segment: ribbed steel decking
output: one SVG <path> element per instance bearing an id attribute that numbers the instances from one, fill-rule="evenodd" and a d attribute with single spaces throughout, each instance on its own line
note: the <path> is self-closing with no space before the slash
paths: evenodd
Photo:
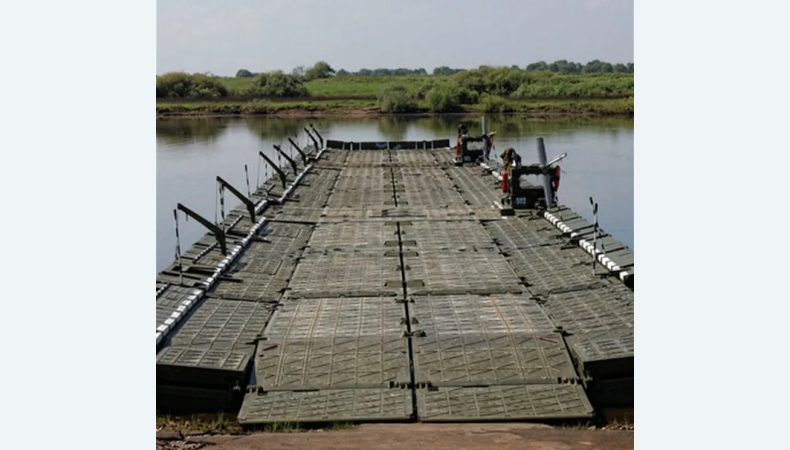
<path id="1" fill-rule="evenodd" d="M 604 232 L 609 264 L 593 274 L 590 254 L 582 247 L 591 225 L 565 207 L 555 208 L 545 213 L 525 210 L 504 218 L 493 205 L 500 197 L 491 172 L 478 166 L 454 166 L 450 149 L 433 141 L 414 143 L 347 143 L 328 140 L 326 150 L 309 149 L 317 158 L 306 166 L 300 162 L 284 190 L 279 179 L 268 180 L 253 196 L 261 215 L 254 224 L 241 206 L 227 217 L 229 255 L 222 255 L 209 234 L 184 253 L 182 274 L 173 265 L 157 277 L 157 366 L 159 410 L 240 408 L 240 423 L 410 420 L 433 421 L 574 419 L 590 417 L 595 413 L 587 396 L 606 381 L 633 378 L 633 253 Z"/>

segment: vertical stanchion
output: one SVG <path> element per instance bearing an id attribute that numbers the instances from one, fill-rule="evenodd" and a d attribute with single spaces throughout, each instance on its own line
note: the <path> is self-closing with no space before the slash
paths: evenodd
<path id="1" fill-rule="evenodd" d="M 225 230 L 225 220 L 224 199 L 224 185 L 220 184 L 219 189 L 220 204 L 221 220 L 222 220 L 221 227 L 224 232 Z"/>
<path id="2" fill-rule="evenodd" d="M 246 184 L 248 197 L 251 197 L 250 185 L 249 181 L 248 170 L 247 164 L 244 165 Z"/>
<path id="3" fill-rule="evenodd" d="M 542 177 L 546 204 L 547 209 L 553 207 L 553 194 L 550 177 L 548 173 L 548 162 L 543 138 L 540 136 L 537 140 L 537 147 L 539 162 L 543 173 Z"/>
<path id="4" fill-rule="evenodd" d="M 595 271 L 597 256 L 597 246 L 598 224 L 598 206 L 597 202 L 594 202 L 592 197 L 588 198 L 592 207 L 593 206 L 594 225 L 593 236 L 593 256 L 592 267 L 593 275 L 595 275 Z"/>
<path id="5" fill-rule="evenodd" d="M 176 246 L 176 260 L 178 261 L 179 273 L 179 284 L 183 284 L 182 266 L 180 246 L 179 224 L 178 221 L 178 214 L 176 209 L 173 210 L 175 222 Z"/>

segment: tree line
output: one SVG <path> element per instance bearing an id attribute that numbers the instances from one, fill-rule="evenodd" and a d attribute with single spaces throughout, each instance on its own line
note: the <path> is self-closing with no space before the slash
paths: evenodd
<path id="1" fill-rule="evenodd" d="M 320 61 L 311 67 L 298 66 L 292 70 L 291 74 L 306 81 L 335 76 L 413 76 L 428 75 L 428 71 L 424 68 L 409 69 L 405 68 L 377 68 L 373 69 L 363 68 L 354 72 L 344 69 L 334 70 L 326 61 Z M 565 60 L 559 60 L 549 63 L 542 61 L 535 62 L 525 66 L 525 71 L 564 73 L 564 74 L 579 73 L 634 73 L 634 63 L 610 63 L 595 59 L 584 64 Z M 452 68 L 447 66 L 440 66 L 433 69 L 431 75 L 453 75 L 457 73 L 475 69 Z M 240 69 L 235 76 L 241 78 L 248 77 L 254 77 L 256 74 L 246 69 Z M 516 65 L 512 65 L 511 69 L 521 69 Z M 491 67 L 483 65 L 477 68 L 481 69 Z"/>

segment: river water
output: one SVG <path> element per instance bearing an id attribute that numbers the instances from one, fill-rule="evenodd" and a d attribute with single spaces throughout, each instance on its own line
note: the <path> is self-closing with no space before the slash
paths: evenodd
<path id="1" fill-rule="evenodd" d="M 459 121 L 467 124 L 470 134 L 479 134 L 480 117 L 446 115 L 431 117 L 385 117 L 365 119 L 324 118 L 320 119 L 226 118 L 178 118 L 157 120 L 157 187 L 156 191 L 157 249 L 156 272 L 164 269 L 175 257 L 175 233 L 173 211 L 179 201 L 210 220 L 219 214 L 215 179 L 217 174 L 242 191 L 246 192 L 244 165 L 248 166 L 251 189 L 272 174 L 256 153 L 261 150 L 276 159 L 272 144 L 279 144 L 286 151 L 290 146 L 286 138 L 298 135 L 297 144 L 304 146 L 308 141 L 302 128 L 312 122 L 325 138 L 356 141 L 371 140 L 414 140 L 450 138 L 453 143 Z M 509 116 L 488 117 L 488 129 L 497 132 L 495 143 L 497 153 L 512 145 L 521 156 L 524 164 L 537 162 L 536 137 L 543 137 L 549 158 L 567 152 L 569 156 L 560 163 L 563 171 L 558 195 L 559 201 L 592 220 L 592 209 L 589 203 L 590 195 L 599 203 L 599 222 L 604 229 L 626 245 L 633 247 L 633 119 L 540 120 Z M 207 231 L 194 221 L 184 222 L 180 216 L 180 235 L 182 252 Z M 226 212 L 240 203 L 231 194 L 225 194 Z"/>

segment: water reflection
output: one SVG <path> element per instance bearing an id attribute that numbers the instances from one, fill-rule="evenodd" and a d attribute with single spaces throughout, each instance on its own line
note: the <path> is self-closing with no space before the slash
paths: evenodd
<path id="1" fill-rule="evenodd" d="M 166 143 L 186 145 L 201 142 L 210 142 L 215 141 L 218 137 L 227 127 L 229 119 L 215 118 L 185 118 L 169 119 L 165 118 L 163 119 L 157 119 L 157 129 L 156 131 L 157 141 L 161 140 Z"/>
<path id="2" fill-rule="evenodd" d="M 299 136 L 294 140 L 302 147 L 310 142 L 302 129 L 312 122 L 325 138 L 348 140 L 416 140 L 442 138 L 454 139 L 459 122 L 466 124 L 471 134 L 480 133 L 480 116 L 444 115 L 416 117 L 277 119 L 260 117 L 248 118 L 198 118 L 157 120 L 157 271 L 173 260 L 174 238 L 172 209 L 181 201 L 209 219 L 216 214 L 215 176 L 219 175 L 246 193 L 244 165 L 248 165 L 252 190 L 272 173 L 256 154 L 262 150 L 277 160 L 271 146 L 278 143 L 289 152 L 288 137 Z M 563 171 L 559 194 L 560 201 L 586 217 L 591 218 L 588 197 L 593 195 L 600 205 L 601 225 L 625 244 L 633 247 L 633 119 L 537 120 L 514 116 L 488 116 L 488 129 L 497 131 L 494 157 L 510 145 L 517 150 L 525 163 L 536 162 L 536 137 L 544 137 L 549 157 L 566 152 L 570 155 L 561 163 Z M 190 222 L 182 228 L 182 248 L 186 248 L 206 232 L 200 227 Z M 235 197 L 226 207 L 234 207 Z"/>
<path id="3" fill-rule="evenodd" d="M 303 128 L 307 123 L 297 120 L 289 119 L 275 118 L 263 120 L 259 118 L 247 118 L 243 120 L 251 133 L 263 139 L 270 140 L 279 140 L 287 142 L 287 138 L 296 136 L 300 134 L 304 134 Z"/>
<path id="4" fill-rule="evenodd" d="M 396 141 L 404 140 L 408 129 L 409 119 L 402 117 L 382 117 L 378 122 L 378 130 L 383 139 L 387 140 Z"/>

